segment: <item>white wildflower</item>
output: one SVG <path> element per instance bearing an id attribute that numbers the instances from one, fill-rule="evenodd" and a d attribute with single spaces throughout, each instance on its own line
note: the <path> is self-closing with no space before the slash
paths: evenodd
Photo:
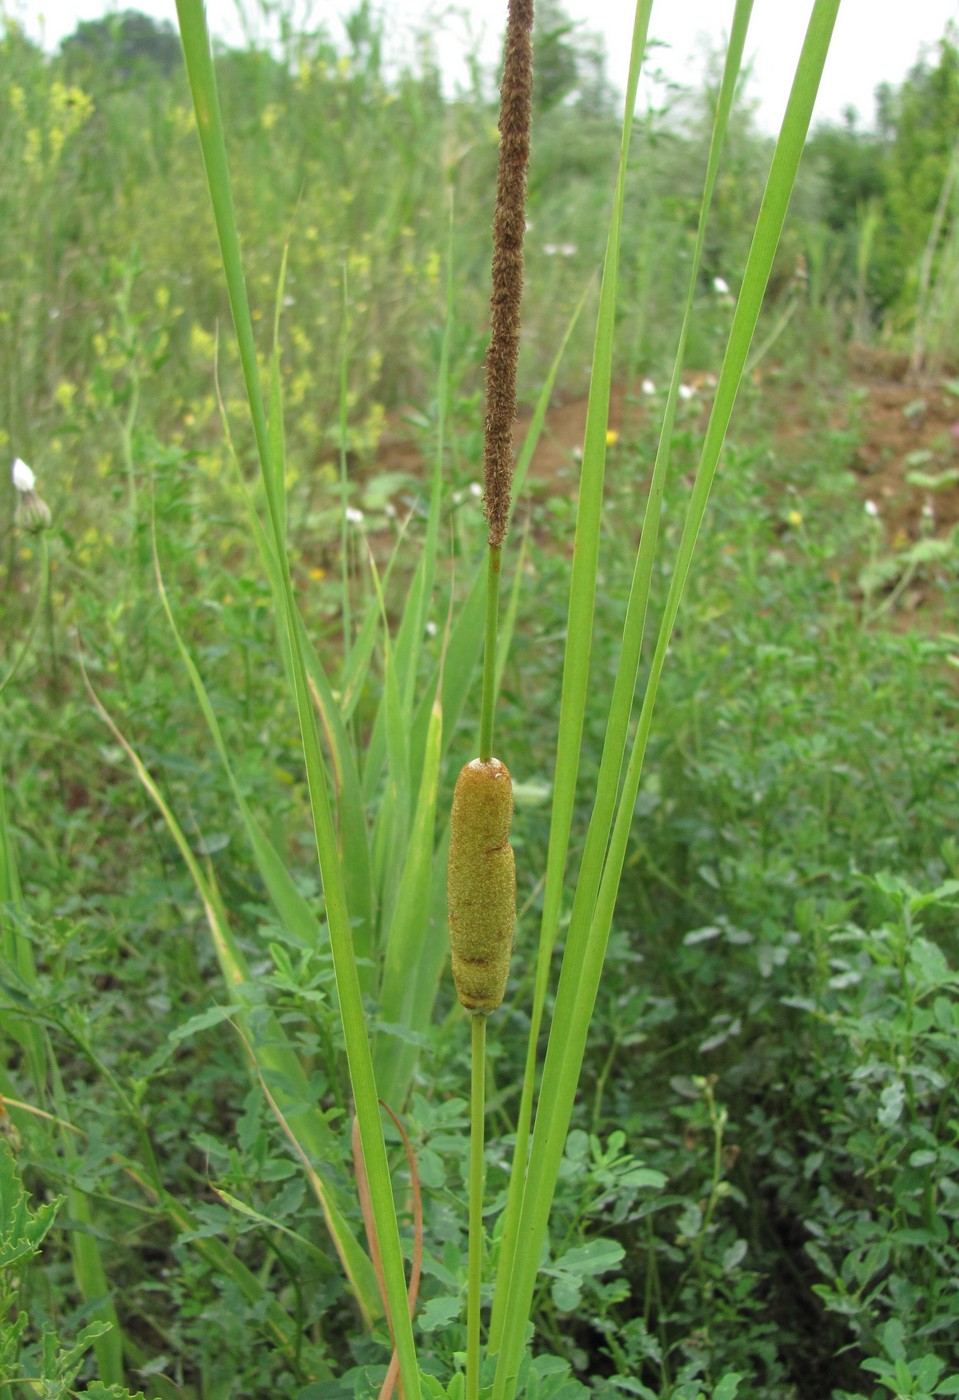
<path id="1" fill-rule="evenodd" d="M 362 524 L 364 520 L 364 513 L 359 509 L 348 505 L 345 510 L 345 517 L 347 522 L 351 524 L 358 525 Z"/>
<path id="2" fill-rule="evenodd" d="M 692 386 L 684 383 L 680 383 L 678 391 L 679 396 L 682 400 L 687 401 L 691 399 L 695 393 L 695 388 Z"/>
<path id="3" fill-rule="evenodd" d="M 473 498 L 478 499 L 482 497 L 483 493 L 482 485 L 478 482 L 473 482 L 469 484 L 469 493 Z"/>
<path id="4" fill-rule="evenodd" d="M 36 480 L 34 472 L 22 459 L 16 458 L 12 465 L 12 482 L 17 494 L 15 520 L 19 527 L 31 533 L 36 533 L 48 529 L 52 522 L 52 514 L 49 507 L 36 492 Z"/>
<path id="5" fill-rule="evenodd" d="M 654 395 L 656 392 L 656 387 L 654 382 L 649 378 L 644 378 L 641 385 L 642 392 L 646 395 Z"/>
<path id="6" fill-rule="evenodd" d="M 34 472 L 22 459 L 16 458 L 13 463 L 12 470 L 12 480 L 14 488 L 21 493 L 34 492 L 36 485 L 36 480 Z"/>
<path id="7" fill-rule="evenodd" d="M 712 283 L 714 293 L 718 296 L 727 296 L 731 293 L 728 283 L 721 276 L 715 276 Z"/>
<path id="8" fill-rule="evenodd" d="M 880 514 L 878 505 L 871 499 L 867 499 L 865 502 L 864 507 L 866 514 L 872 518 L 877 518 Z"/>

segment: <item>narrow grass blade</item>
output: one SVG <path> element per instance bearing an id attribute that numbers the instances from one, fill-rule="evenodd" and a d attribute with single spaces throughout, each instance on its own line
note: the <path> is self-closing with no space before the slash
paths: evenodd
<path id="1" fill-rule="evenodd" d="M 410 1187 L 414 1230 L 408 1301 L 410 1319 L 414 1316 L 421 1276 L 423 1247 L 423 1223 L 422 1194 L 416 1157 L 400 1118 L 388 1105 L 384 1105 L 402 1139 L 410 1174 Z M 370 1251 L 385 1300 L 385 1292 L 380 1253 L 368 1183 L 359 1140 L 357 1119 L 354 1119 L 352 1134 L 353 1157 L 364 1222 Z M 378 1400 L 390 1400 L 398 1377 L 398 1358 L 395 1346 L 388 1370 L 378 1395 Z"/>
<path id="2" fill-rule="evenodd" d="M 285 554 L 287 523 L 285 465 L 286 457 L 281 372 L 280 326 L 288 251 L 288 242 L 284 247 L 277 284 L 274 312 L 273 343 L 270 360 L 268 429 L 269 433 L 269 465 L 272 472 L 270 493 L 275 504 L 278 542 L 281 555 Z"/>
<path id="3" fill-rule="evenodd" d="M 451 261 L 448 257 L 447 278 L 447 302 L 437 381 L 437 437 L 435 447 L 425 534 L 395 642 L 395 673 L 402 678 L 402 703 L 408 732 L 412 719 L 416 686 L 433 587 L 438 549 L 440 512 L 442 500 L 442 470 L 445 446 L 445 425 L 448 408 L 449 384 L 449 348 L 452 331 L 452 284 Z M 363 773 L 363 794 L 368 805 L 375 798 L 389 751 L 388 734 L 388 693 L 384 695 L 371 731 Z M 411 766 L 414 787 L 420 756 L 416 753 Z"/>
<path id="4" fill-rule="evenodd" d="M 170 605 L 158 559 L 156 538 L 154 533 L 154 557 L 156 581 L 162 605 L 175 641 L 229 782 L 260 873 L 278 915 L 285 928 L 303 948 L 316 949 L 324 945 L 326 940 L 318 920 L 306 900 L 297 888 L 284 863 L 255 818 L 239 787 L 217 717 L 199 672 L 183 640 Z"/>
<path id="5" fill-rule="evenodd" d="M 434 701 L 417 806 L 411 830 L 407 856 L 385 945 L 380 1000 L 381 1021 L 410 1030 L 424 1029 L 413 1022 L 414 990 L 425 970 L 421 966 L 429 925 L 423 913 L 430 903 L 437 797 L 443 737 L 443 718 L 439 696 Z M 402 1104 L 415 1054 L 408 1044 L 398 1044 L 393 1036 L 381 1033 L 378 1038 L 374 1062 L 381 1093 L 386 1102 L 398 1106 Z"/>
<path id="6" fill-rule="evenodd" d="M 346 727 L 346 718 L 336 700 L 325 671 L 298 611 L 294 609 L 295 623 L 312 698 L 321 719 L 333 767 L 337 802 L 340 853 L 349 852 L 349 859 L 342 861 L 347 897 L 353 923 L 353 934 L 363 991 L 368 994 L 374 990 L 373 945 L 374 930 L 371 865 L 367 825 L 355 755 Z M 293 689 L 293 654 L 281 620 L 285 615 L 288 572 L 284 557 L 263 525 L 233 449 L 228 419 L 221 399 L 221 422 L 248 512 L 251 528 L 265 573 L 270 581 L 278 624 L 281 654 L 289 684 Z M 276 423 L 282 424 L 282 400 L 278 397 L 271 414 L 271 441 L 277 442 Z M 274 492 L 282 503 L 285 499 L 284 480 L 274 475 Z M 279 348 L 274 346 L 274 379 L 279 382 Z M 285 520 L 285 507 L 278 504 L 278 514 Z"/>
<path id="7" fill-rule="evenodd" d="M 513 579 L 508 601 L 499 624 L 494 687 L 495 693 L 498 697 L 501 689 L 503 673 L 510 652 L 521 600 L 523 579 L 528 550 L 529 532 L 528 527 L 522 535 L 515 565 Z"/>
<path id="8" fill-rule="evenodd" d="M 349 722 L 361 697 L 371 663 L 382 621 L 382 614 L 378 599 L 374 592 L 367 601 L 365 613 L 348 656 L 344 660 L 339 708 L 345 725 Z M 398 532 L 382 578 L 382 586 L 385 593 L 406 536 L 412 514 L 407 517 Z"/>
<path id="9" fill-rule="evenodd" d="M 405 860 L 410 858 L 409 833 L 412 805 L 418 778 L 410 773 L 408 740 L 409 722 L 400 681 L 399 669 L 387 626 L 385 602 L 375 562 L 371 554 L 369 562 L 371 574 L 383 622 L 384 693 L 379 712 L 384 716 L 387 755 L 385 787 L 375 819 L 373 842 L 373 885 L 379 913 L 379 933 L 377 953 L 380 958 L 387 941 Z"/>
<path id="10" fill-rule="evenodd" d="M 555 355 L 535 404 L 533 414 L 524 436 L 523 444 L 518 455 L 513 480 L 514 501 L 518 501 L 525 486 L 526 478 L 542 432 L 558 372 L 564 358 L 567 346 L 594 284 L 595 279 L 591 278 L 584 289 L 567 324 Z"/>
<path id="11" fill-rule="evenodd" d="M 368 833 L 355 755 L 342 713 L 301 616 L 296 611 L 295 619 L 310 690 L 323 727 L 333 767 L 339 825 L 340 852 L 349 851 L 349 860 L 343 861 L 345 885 L 353 920 L 353 932 L 364 993 L 372 993 L 374 986 L 372 959 L 373 943 L 372 883 Z M 221 402 L 221 422 L 247 508 L 251 528 L 264 570 L 270 582 L 278 621 L 285 615 L 284 569 L 270 536 L 264 527 L 243 477 L 233 450 L 227 418 Z M 279 634 L 281 654 L 291 687 L 293 683 L 293 660 L 287 636 L 281 624 Z"/>
<path id="12" fill-rule="evenodd" d="M 110 1329 L 95 1340 L 94 1347 L 100 1379 L 107 1385 L 122 1385 L 124 1380 L 123 1335 L 95 1230 L 95 1218 L 88 1195 L 72 1184 L 67 1191 L 68 1215 L 65 1220 L 76 1227 L 70 1232 L 69 1245 L 74 1271 L 81 1297 L 90 1305 L 91 1320 L 108 1323 Z M 49 1067 L 54 1108 L 58 1117 L 67 1118 L 67 1099 L 58 1065 L 54 1059 Z M 61 1151 L 68 1171 L 74 1171 L 79 1157 L 74 1135 L 62 1128 L 59 1135 Z"/>
<path id="13" fill-rule="evenodd" d="M 302 619 L 297 614 L 296 623 L 310 692 L 321 721 L 334 772 L 338 822 L 338 848 L 348 906 L 351 913 L 353 942 L 356 956 L 360 961 L 360 981 L 364 992 L 372 991 L 374 986 L 375 930 L 372 867 L 369 836 L 359 773 L 354 752 L 338 705 L 321 662 L 308 636 Z"/>
<path id="14" fill-rule="evenodd" d="M 350 309 L 347 268 L 344 264 L 342 272 L 342 297 L 341 301 L 342 335 L 340 358 L 339 429 L 340 490 L 341 496 L 340 528 L 341 582 L 340 586 L 344 667 L 353 645 L 350 591 L 350 563 L 348 507 L 349 503 L 347 461 L 348 409 L 348 380 L 350 321 Z"/>
<path id="15" fill-rule="evenodd" d="M 312 1260 L 322 1274 L 328 1274 L 333 1268 L 330 1259 L 309 1240 L 299 1232 L 263 1214 L 212 1181 L 210 1187 L 220 1199 L 233 1211 L 271 1230 L 275 1230 L 294 1241 L 299 1249 Z"/>
<path id="16" fill-rule="evenodd" d="M 0 770 L 0 952 L 5 963 L 25 987 L 29 988 L 36 984 L 36 969 L 32 946 L 22 927 L 25 907 L 19 875 L 14 833 L 7 816 L 3 774 Z M 46 1076 L 46 1060 L 42 1033 L 27 1020 L 9 1017 L 5 1025 L 6 1031 L 25 1053 L 34 1085 L 39 1096 L 43 1095 Z"/>

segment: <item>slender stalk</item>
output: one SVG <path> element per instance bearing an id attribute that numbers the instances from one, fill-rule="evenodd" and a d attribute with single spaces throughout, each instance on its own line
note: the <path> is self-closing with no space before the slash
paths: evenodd
<path id="1" fill-rule="evenodd" d="M 466 1400 L 479 1400 L 480 1370 L 480 1320 L 483 1247 L 482 1226 L 484 1146 L 486 1015 L 473 1015 L 472 1020 L 471 1124 L 468 1281 L 467 1326 Z"/>
<path id="2" fill-rule="evenodd" d="M 341 508 L 341 597 L 344 659 L 350 656 L 352 637 L 352 624 L 350 608 L 350 567 L 349 552 L 350 536 L 347 509 L 349 503 L 347 460 L 349 350 L 350 329 L 348 271 L 344 263 L 342 275 L 342 341 L 340 371 L 339 436 L 339 453 Z"/>
<path id="3" fill-rule="evenodd" d="M 50 572 L 49 549 L 45 532 L 38 535 L 41 567 L 41 578 L 40 587 L 37 591 L 35 607 L 23 639 L 7 673 L 0 678 L 0 695 L 15 678 L 29 653 L 41 616 L 45 617 L 50 634 L 50 650 L 53 657 L 52 615 L 49 592 Z"/>
<path id="4" fill-rule="evenodd" d="M 488 557 L 484 661 L 480 724 L 479 755 L 481 762 L 488 763 L 492 756 L 493 724 L 496 688 L 496 660 L 498 625 L 499 584 L 501 573 L 501 546 L 490 545 Z"/>

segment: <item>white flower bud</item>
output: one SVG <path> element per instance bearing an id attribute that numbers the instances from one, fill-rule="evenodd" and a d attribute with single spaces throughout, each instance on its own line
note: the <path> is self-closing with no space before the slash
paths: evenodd
<path id="1" fill-rule="evenodd" d="M 12 470 L 12 480 L 14 488 L 19 492 L 24 493 L 35 491 L 36 481 L 34 472 L 22 459 L 16 458 L 13 463 Z"/>

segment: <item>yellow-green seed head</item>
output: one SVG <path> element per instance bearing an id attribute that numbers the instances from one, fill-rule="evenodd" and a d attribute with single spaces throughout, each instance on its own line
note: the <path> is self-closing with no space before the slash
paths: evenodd
<path id="1" fill-rule="evenodd" d="M 498 1007 L 504 997 L 514 939 L 516 886 L 514 853 L 508 839 L 513 809 L 511 778 L 507 767 L 495 757 L 485 763 L 478 758 L 465 765 L 457 778 L 452 805 L 448 873 L 448 907 L 453 976 L 460 1002 L 470 1012 L 486 1014 Z"/>

